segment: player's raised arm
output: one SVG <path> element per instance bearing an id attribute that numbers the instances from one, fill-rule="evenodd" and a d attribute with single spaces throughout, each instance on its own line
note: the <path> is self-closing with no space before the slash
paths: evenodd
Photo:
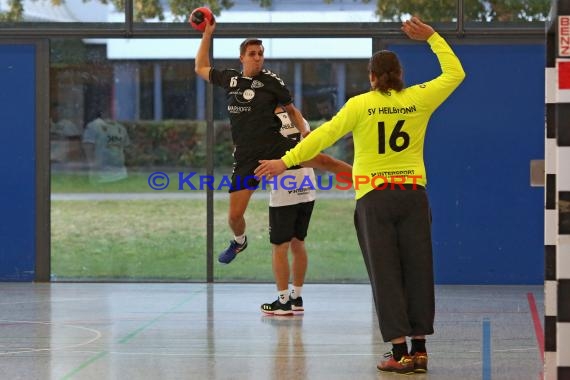
<path id="1" fill-rule="evenodd" d="M 419 91 L 413 92 L 408 92 L 410 96 L 418 95 L 414 99 L 434 110 L 458 87 L 465 77 L 465 73 L 458 58 L 444 38 L 437 33 L 432 27 L 424 23 L 415 16 L 402 24 L 402 31 L 411 39 L 421 41 L 425 41 L 429 44 L 431 49 L 436 55 L 442 71 L 440 75 L 432 80 L 423 84 L 423 88 Z"/>
<path id="2" fill-rule="evenodd" d="M 206 23 L 206 24 L 198 50 L 195 59 L 195 70 L 196 74 L 208 82 L 211 68 L 210 57 L 209 58 L 212 37 L 215 30 L 216 24 L 215 20 L 212 20 L 211 23 Z"/>

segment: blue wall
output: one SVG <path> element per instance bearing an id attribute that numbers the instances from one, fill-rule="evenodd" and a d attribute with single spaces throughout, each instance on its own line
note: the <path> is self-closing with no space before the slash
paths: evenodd
<path id="1" fill-rule="evenodd" d="M 530 159 L 544 159 L 544 86 L 545 45 L 481 46 L 453 46 L 464 66 L 467 76 L 461 87 L 435 112 L 428 129 L 425 154 L 428 178 L 428 187 L 433 216 L 434 253 L 436 281 L 441 284 L 543 284 L 544 270 L 544 196 L 543 188 L 530 188 Z M 427 46 L 389 46 L 400 55 L 403 64 L 406 83 L 413 84 L 429 80 L 439 72 L 438 62 Z"/>
<path id="2" fill-rule="evenodd" d="M 35 129 L 36 124 L 35 105 L 36 84 L 35 45 L 6 45 L 0 44 L 0 170 L 1 176 L 0 217 L 0 280 L 21 281 L 30 281 L 34 279 L 35 263 Z"/>

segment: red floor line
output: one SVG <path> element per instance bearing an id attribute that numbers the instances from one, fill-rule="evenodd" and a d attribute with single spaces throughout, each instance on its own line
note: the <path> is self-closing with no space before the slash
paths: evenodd
<path id="1" fill-rule="evenodd" d="M 539 317 L 538 311 L 536 305 L 535 299 L 533 293 L 527 293 L 527 297 L 532 318 L 534 326 L 535 333 L 540 354 L 541 359 L 544 364 L 544 334 L 542 326 Z"/>

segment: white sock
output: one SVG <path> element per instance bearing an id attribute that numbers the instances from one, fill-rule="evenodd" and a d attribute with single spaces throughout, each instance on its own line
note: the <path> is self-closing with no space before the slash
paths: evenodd
<path id="1" fill-rule="evenodd" d="M 302 286 L 292 286 L 291 293 L 290 292 L 290 297 L 293 299 L 295 299 L 301 296 Z"/>
<path id="2" fill-rule="evenodd" d="M 278 292 L 278 298 L 281 304 L 283 304 L 287 303 L 288 300 L 289 302 L 289 293 L 288 289 L 283 290 L 279 291 Z"/>
<path id="3" fill-rule="evenodd" d="M 245 233 L 239 236 L 235 236 L 234 234 L 234 239 L 237 243 L 241 245 L 242 244 L 244 244 L 246 237 Z"/>

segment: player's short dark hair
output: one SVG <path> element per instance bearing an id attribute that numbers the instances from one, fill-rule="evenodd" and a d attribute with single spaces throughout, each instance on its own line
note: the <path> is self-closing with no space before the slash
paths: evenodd
<path id="1" fill-rule="evenodd" d="M 244 55 L 246 50 L 249 45 L 262 45 L 262 40 L 257 38 L 246 38 L 240 45 L 240 55 Z"/>

